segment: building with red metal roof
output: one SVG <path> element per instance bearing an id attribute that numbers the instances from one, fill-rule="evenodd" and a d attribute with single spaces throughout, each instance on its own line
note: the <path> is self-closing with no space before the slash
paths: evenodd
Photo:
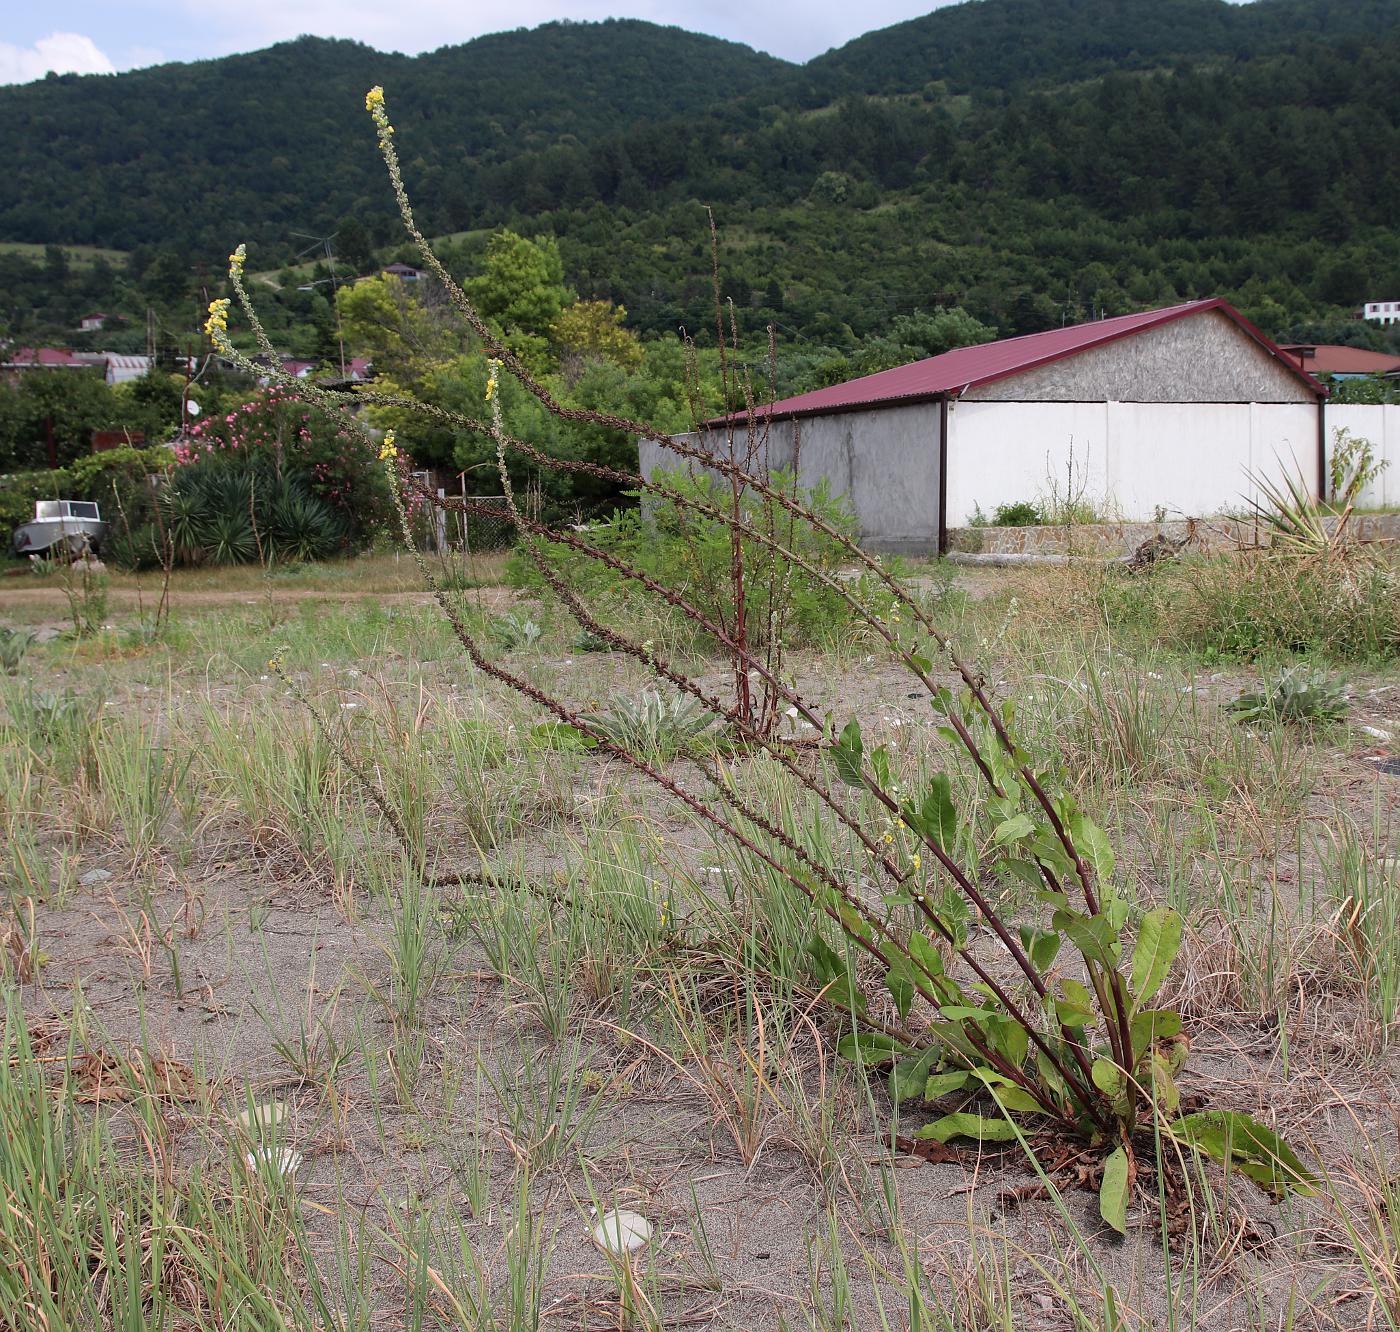
<path id="1" fill-rule="evenodd" d="M 1168 514 L 1202 516 L 1241 506 L 1255 475 L 1299 470 L 1322 486 L 1326 477 L 1322 384 L 1222 299 L 1214 298 L 968 347 L 761 406 L 754 422 L 719 416 L 682 441 L 724 456 L 732 445 L 743 455 L 752 428 L 772 467 L 796 467 L 804 486 L 823 482 L 850 502 L 862 540 L 873 547 L 920 553 L 948 548 L 948 531 L 1002 505 L 1027 500 L 1051 509 L 1067 495 L 1105 514 L 1133 521 Z M 684 464 L 666 440 L 642 440 L 640 450 L 643 473 Z"/>
<path id="2" fill-rule="evenodd" d="M 1383 375 L 1400 375 L 1400 356 L 1350 346 L 1333 344 L 1288 344 L 1281 347 L 1285 354 L 1298 361 L 1301 368 L 1314 375 L 1326 375 L 1341 379 Z"/>

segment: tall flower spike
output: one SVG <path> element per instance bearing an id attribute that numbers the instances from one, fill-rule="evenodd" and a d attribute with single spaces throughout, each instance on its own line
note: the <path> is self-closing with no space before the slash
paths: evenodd
<path id="1" fill-rule="evenodd" d="M 246 259 L 246 245 L 241 242 L 229 257 L 229 278 L 236 280 L 241 277 Z"/>

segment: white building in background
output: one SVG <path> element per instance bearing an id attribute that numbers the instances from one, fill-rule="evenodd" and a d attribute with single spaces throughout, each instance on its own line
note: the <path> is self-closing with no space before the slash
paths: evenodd
<path id="1" fill-rule="evenodd" d="M 1260 474 L 1275 482 L 1299 473 L 1320 491 L 1326 486 L 1325 388 L 1225 302 L 1216 298 L 968 347 L 774 403 L 759 410 L 770 466 L 790 465 L 796 451 L 802 486 L 827 481 L 833 494 L 849 497 L 862 541 L 871 547 L 916 554 L 947 550 L 948 532 L 1003 504 L 1036 500 L 1054 488 L 1081 495 L 1100 511 L 1131 521 L 1150 521 L 1159 514 L 1204 516 L 1242 507 Z M 694 466 L 663 438 L 640 441 L 641 470 L 648 478 L 658 469 Z M 723 420 L 696 435 L 674 437 L 688 446 L 722 453 L 727 445 Z"/>
<path id="2" fill-rule="evenodd" d="M 1390 324 L 1400 322 L 1400 300 L 1379 302 L 1368 302 L 1363 305 L 1362 316 L 1365 320 L 1385 324 Z"/>
<path id="3" fill-rule="evenodd" d="M 143 355 L 129 355 L 104 352 L 79 352 L 74 354 L 77 359 L 88 365 L 101 369 L 108 384 L 113 385 L 139 379 L 151 370 L 151 358 Z"/>

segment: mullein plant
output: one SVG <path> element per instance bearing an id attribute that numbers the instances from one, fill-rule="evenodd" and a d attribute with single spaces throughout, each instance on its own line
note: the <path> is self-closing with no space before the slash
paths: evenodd
<path id="1" fill-rule="evenodd" d="M 379 439 L 356 417 L 352 426 L 386 469 L 404 540 L 473 668 L 518 692 L 588 748 L 636 770 L 724 841 L 786 882 L 839 929 L 842 950 L 814 930 L 803 964 L 847 1028 L 839 1047 L 844 1056 L 887 1070 L 893 1099 L 932 1112 L 915 1138 L 1021 1142 L 1058 1133 L 1089 1142 L 1102 1156 L 1100 1210 L 1107 1224 L 1122 1232 L 1142 1160 L 1166 1170 L 1186 1149 L 1237 1168 L 1274 1193 L 1312 1188 L 1310 1171 L 1271 1129 L 1242 1112 L 1215 1108 L 1183 1113 L 1178 1083 L 1190 1046 L 1179 1012 L 1154 1006 L 1182 939 L 1182 918 L 1167 908 L 1138 912 L 1124 889 L 1107 836 L 1076 803 L 1057 763 L 1038 764 L 1017 739 L 1014 705 L 996 700 L 982 677 L 888 568 L 764 473 L 764 420 L 716 298 L 724 413 L 712 427 L 692 391 L 697 440 L 668 439 L 674 453 L 722 478 L 733 496 L 759 495 L 776 521 L 751 522 L 745 505 L 627 470 L 552 456 L 507 432 L 498 385 L 508 374 L 561 421 L 609 428 L 647 439 L 667 438 L 645 422 L 561 404 L 483 320 L 419 232 L 403 182 L 382 88 L 365 98 L 404 224 L 459 316 L 476 335 L 489 362 L 484 419 L 396 396 L 362 392 L 361 400 L 490 437 L 522 552 L 579 627 L 718 719 L 726 744 L 684 747 L 668 761 L 628 731 L 578 709 L 502 659 L 501 648 L 466 619 L 411 540 L 409 506 L 426 502 L 471 516 L 489 508 L 470 499 L 441 500 L 416 483 L 393 431 Z M 593 476 L 714 522 L 843 601 L 867 641 L 903 671 L 936 720 L 950 770 L 930 776 L 914 772 L 890 745 L 869 743 L 858 720 L 820 715 L 768 652 L 751 649 L 741 619 L 716 620 L 689 602 L 683 591 L 590 543 L 588 531 L 546 523 L 516 503 L 508 463 L 521 459 L 540 469 Z M 665 652 L 608 624 L 562 571 L 579 560 L 608 569 L 637 597 L 688 615 L 720 645 L 736 687 L 724 697 Z M 807 837 L 734 780 L 744 754 L 767 754 L 805 794 L 819 837 Z M 230 256 L 229 283 L 263 356 L 280 365 L 243 284 L 244 246 Z M 858 585 L 808 560 L 798 537 L 816 531 L 864 575 Z M 229 299 L 213 302 L 206 330 L 222 355 L 251 370 L 228 336 Z M 777 712 L 819 736 L 821 763 L 767 722 Z M 340 412 L 340 401 L 311 384 L 281 376 L 278 382 L 317 409 Z M 954 801 L 957 764 L 974 774 L 976 796 Z M 987 847 L 973 869 L 973 836 Z"/>

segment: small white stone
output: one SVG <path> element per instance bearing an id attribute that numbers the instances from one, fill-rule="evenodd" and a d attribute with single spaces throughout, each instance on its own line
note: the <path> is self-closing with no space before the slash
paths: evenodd
<path id="1" fill-rule="evenodd" d="M 650 1240 L 653 1233 L 652 1224 L 643 1216 L 635 1212 L 623 1210 L 606 1213 L 594 1226 L 591 1233 L 594 1243 L 606 1251 L 616 1254 L 632 1253 L 642 1249 Z"/>
<path id="2" fill-rule="evenodd" d="M 245 1159 L 248 1166 L 251 1170 L 264 1169 L 281 1176 L 290 1176 L 303 1164 L 304 1156 L 289 1147 L 283 1147 L 275 1150 L 267 1147 L 258 1147 L 246 1154 Z"/>
<path id="3" fill-rule="evenodd" d="M 1359 729 L 1364 733 L 1381 741 L 1388 741 L 1392 738 L 1391 733 L 1385 730 L 1367 725 L 1362 725 Z"/>
<path id="4" fill-rule="evenodd" d="M 286 1116 L 287 1110 L 284 1102 L 272 1101 L 255 1105 L 240 1112 L 237 1117 L 239 1123 L 245 1130 L 260 1135 L 262 1131 L 278 1126 Z"/>
<path id="5" fill-rule="evenodd" d="M 91 887 L 106 882 L 113 877 L 111 871 L 101 868 L 93 868 L 81 875 L 79 880 L 80 886 Z"/>

